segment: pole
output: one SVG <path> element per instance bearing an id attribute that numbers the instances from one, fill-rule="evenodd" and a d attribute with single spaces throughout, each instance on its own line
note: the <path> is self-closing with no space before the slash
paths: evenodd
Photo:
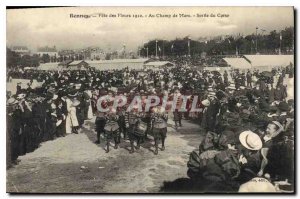
<path id="1" fill-rule="evenodd" d="M 257 39 L 257 33 L 258 27 L 256 27 L 256 53 L 258 53 L 258 49 L 257 45 L 258 39 L 257 41 L 258 37 Z"/>
<path id="2" fill-rule="evenodd" d="M 190 56 L 190 38 L 188 38 L 188 56 Z"/>
<path id="3" fill-rule="evenodd" d="M 138 54 L 140 58 L 140 46 L 138 49 Z"/>
<path id="4" fill-rule="evenodd" d="M 282 34 L 280 32 L 280 42 L 279 55 L 281 55 L 281 48 L 282 42 L 281 44 L 282 38 Z"/>
<path id="5" fill-rule="evenodd" d="M 147 48 L 147 59 L 148 57 L 148 46 Z"/>
<path id="6" fill-rule="evenodd" d="M 158 41 L 156 39 L 156 59 L 157 57 L 157 43 Z"/>
<path id="7" fill-rule="evenodd" d="M 162 49 L 163 47 L 162 51 L 163 49 L 163 59 L 164 57 L 164 41 L 163 39 L 163 44 Z"/>

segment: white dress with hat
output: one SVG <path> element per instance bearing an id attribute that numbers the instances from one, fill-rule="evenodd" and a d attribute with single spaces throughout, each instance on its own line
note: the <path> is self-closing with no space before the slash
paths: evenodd
<path id="1" fill-rule="evenodd" d="M 91 102 L 90 103 L 88 109 L 88 114 L 87 115 L 88 119 L 92 119 L 93 118 L 93 114 Z"/>
<path id="2" fill-rule="evenodd" d="M 72 106 L 73 102 L 69 99 L 66 100 L 67 106 L 68 114 L 66 118 L 66 132 L 67 134 L 71 134 L 72 132 L 72 127 L 74 127 L 79 126 L 79 125 L 76 114 L 76 107 L 74 107 Z"/>

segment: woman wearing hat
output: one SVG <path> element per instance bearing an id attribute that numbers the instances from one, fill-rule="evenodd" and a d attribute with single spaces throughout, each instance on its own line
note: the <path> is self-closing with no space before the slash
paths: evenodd
<path id="1" fill-rule="evenodd" d="M 66 134 L 70 134 L 73 133 L 78 134 L 77 130 L 79 125 L 77 118 L 76 111 L 76 106 L 77 106 L 81 103 L 77 100 L 72 100 L 68 98 L 66 99 L 67 109 L 68 113 L 66 119 Z"/>

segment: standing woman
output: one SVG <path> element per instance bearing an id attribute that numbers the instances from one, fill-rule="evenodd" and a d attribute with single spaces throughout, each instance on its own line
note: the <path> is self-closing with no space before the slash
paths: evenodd
<path id="1" fill-rule="evenodd" d="M 76 111 L 76 106 L 78 106 L 80 102 L 78 100 L 74 100 L 74 104 L 73 101 L 71 99 L 67 98 L 66 101 L 68 113 L 66 119 L 66 134 L 70 134 L 73 133 L 78 134 L 77 130 L 79 125 L 77 118 Z"/>
<path id="2" fill-rule="evenodd" d="M 157 155 L 158 153 L 158 143 L 161 138 L 162 143 L 162 147 L 161 150 L 164 151 L 165 149 L 165 142 L 167 131 L 167 125 L 168 115 L 164 108 L 162 106 L 158 106 L 154 108 L 153 107 L 153 112 L 151 116 L 153 123 L 153 133 L 155 144 L 155 150 L 154 154 Z"/>

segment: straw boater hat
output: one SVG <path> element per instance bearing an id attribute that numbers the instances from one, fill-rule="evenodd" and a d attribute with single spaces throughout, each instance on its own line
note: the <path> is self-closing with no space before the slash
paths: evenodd
<path id="1" fill-rule="evenodd" d="M 75 89 L 78 90 L 81 88 L 81 84 L 75 84 Z"/>
<path id="2" fill-rule="evenodd" d="M 208 106 L 210 105 L 210 101 L 208 99 L 204 99 L 206 100 L 201 101 L 201 105 L 202 104 L 207 107 Z"/>
<path id="3" fill-rule="evenodd" d="M 24 99 L 26 95 L 27 94 L 21 93 L 17 95 L 17 99 Z"/>
<path id="4" fill-rule="evenodd" d="M 207 90 L 209 92 L 214 92 L 213 88 L 211 87 L 213 86 L 209 86 Z"/>
<path id="5" fill-rule="evenodd" d="M 239 139 L 242 145 L 246 148 L 250 150 L 260 150 L 262 147 L 262 142 L 259 136 L 250 130 L 242 132 L 239 136 Z"/>
<path id="6" fill-rule="evenodd" d="M 236 88 L 235 89 L 235 84 L 231 84 L 226 88 L 230 90 L 235 90 Z"/>
<path id="7" fill-rule="evenodd" d="M 11 98 L 7 100 L 7 105 L 13 105 L 18 103 L 18 102 L 15 98 Z"/>

